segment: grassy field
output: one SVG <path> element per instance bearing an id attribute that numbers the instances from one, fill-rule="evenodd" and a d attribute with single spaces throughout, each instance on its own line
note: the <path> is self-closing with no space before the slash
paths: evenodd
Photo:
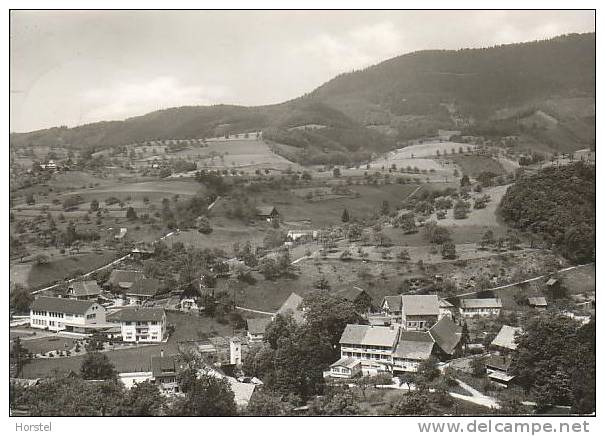
<path id="1" fill-rule="evenodd" d="M 75 271 L 87 272 L 115 260 L 117 254 L 112 251 L 107 251 L 100 254 L 92 253 L 70 256 L 65 256 L 58 259 L 53 259 L 47 264 L 39 265 L 31 264 L 27 276 L 26 283 L 19 282 L 32 289 L 38 288 L 46 285 L 51 284 L 57 281 L 61 281 L 73 275 Z M 18 266 L 19 274 L 14 276 L 17 279 L 24 276 L 24 266 Z M 11 282 L 13 278 L 11 273 Z"/>
<path id="2" fill-rule="evenodd" d="M 36 339 L 29 339 L 22 342 L 23 346 L 30 352 L 36 354 L 43 353 L 47 353 L 51 351 L 62 351 L 71 350 L 75 345 L 75 339 L 53 336 Z"/>
<path id="3" fill-rule="evenodd" d="M 224 218 L 218 218 L 216 223 L 212 222 L 213 228 L 213 232 L 207 235 L 201 233 L 196 230 L 185 230 L 166 241 L 169 246 L 175 242 L 181 242 L 185 245 L 200 248 L 220 248 L 230 253 L 235 242 L 239 242 L 242 246 L 246 241 L 250 241 L 253 246 L 261 245 L 264 237 L 269 227 L 262 222 L 257 226 L 247 226 L 240 224 L 227 225 L 231 221 Z"/>
<path id="4" fill-rule="evenodd" d="M 482 172 L 491 172 L 500 175 L 505 174 L 506 171 L 502 163 L 497 160 L 487 156 L 471 155 L 457 155 L 455 156 L 450 156 L 449 159 L 455 162 L 456 165 L 459 166 L 462 174 L 466 174 L 472 177 L 475 177 Z"/>
<path id="5" fill-rule="evenodd" d="M 298 169 L 298 165 L 272 152 L 268 145 L 264 141 L 253 139 L 236 139 L 238 140 L 208 141 L 208 146 L 203 149 L 207 156 L 211 153 L 224 155 L 221 157 L 207 157 L 198 161 L 198 167 L 219 168 L 236 168 L 246 167 L 253 168 L 264 167 L 282 170 L 289 168 Z"/>
<path id="6" fill-rule="evenodd" d="M 390 185 L 355 185 L 350 188 L 360 195 L 355 198 L 336 198 L 318 201 L 306 201 L 288 192 L 271 192 L 257 197 L 257 204 L 262 205 L 276 205 L 284 221 L 301 221 L 310 220 L 312 225 L 318 227 L 341 224 L 343 209 L 347 209 L 351 218 L 363 219 L 373 216 L 380 208 L 384 200 L 388 201 L 392 208 L 396 206 L 418 187 L 415 185 L 406 185 L 392 184 Z"/>
<path id="7" fill-rule="evenodd" d="M 464 152 L 466 152 L 470 149 L 477 147 L 471 144 L 460 143 L 448 141 L 443 142 L 426 142 L 422 144 L 417 144 L 398 149 L 390 153 L 389 160 L 398 159 L 404 159 L 428 157 L 432 157 L 437 156 L 437 151 L 441 156 L 446 155 L 452 155 L 452 148 L 456 154 L 459 153 L 459 148 L 462 147 Z"/>

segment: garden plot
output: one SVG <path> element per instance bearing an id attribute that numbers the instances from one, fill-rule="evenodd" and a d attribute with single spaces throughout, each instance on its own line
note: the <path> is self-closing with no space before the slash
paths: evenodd
<path id="1" fill-rule="evenodd" d="M 208 146 L 204 148 L 207 157 L 198 161 L 198 167 L 219 168 L 266 167 L 284 170 L 289 167 L 293 169 L 299 169 L 298 165 L 272 152 L 266 143 L 262 141 L 251 139 L 237 139 L 239 140 L 215 141 L 208 141 Z"/>

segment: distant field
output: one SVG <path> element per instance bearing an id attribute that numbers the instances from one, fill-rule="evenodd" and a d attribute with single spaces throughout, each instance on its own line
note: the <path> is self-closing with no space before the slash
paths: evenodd
<path id="1" fill-rule="evenodd" d="M 421 144 L 417 144 L 402 148 L 401 148 L 390 153 L 388 157 L 389 160 L 404 159 L 430 157 L 435 157 L 438 151 L 441 156 L 448 155 L 448 156 L 452 154 L 452 149 L 457 155 L 461 146 L 464 152 L 471 150 L 477 147 L 472 144 L 460 143 L 448 141 L 442 142 L 428 142 Z"/>
<path id="2" fill-rule="evenodd" d="M 420 171 L 425 170 L 429 171 L 432 170 L 440 172 L 445 172 L 452 173 L 454 168 L 448 168 L 440 164 L 439 162 L 432 159 L 420 158 L 405 158 L 396 156 L 396 157 L 379 158 L 370 163 L 370 167 L 373 169 L 384 167 L 386 169 L 390 168 L 395 164 L 397 169 L 419 169 Z"/>
<path id="3" fill-rule="evenodd" d="M 203 185 L 193 180 L 169 180 L 162 180 L 134 183 L 117 183 L 113 185 L 97 189 L 77 190 L 63 195 L 66 196 L 80 194 L 88 201 L 95 199 L 101 201 L 110 196 L 121 198 L 129 196 L 134 200 L 141 200 L 145 196 L 152 200 L 165 197 L 170 197 L 175 194 L 186 196 L 192 196 L 203 190 Z"/>
<path id="4" fill-rule="evenodd" d="M 261 166 L 284 170 L 289 167 L 293 169 L 297 169 L 298 165 L 272 152 L 265 142 L 253 139 L 240 139 L 228 141 L 208 141 L 208 147 L 203 149 L 206 154 L 212 153 L 223 154 L 222 158 L 219 156 L 213 158 L 209 157 L 198 161 L 198 167 L 234 168 L 235 167 L 256 167 Z"/>
<path id="5" fill-rule="evenodd" d="M 392 184 L 388 185 L 356 185 L 351 188 L 361 195 L 357 198 L 338 198 L 326 200 L 308 202 L 295 196 L 279 194 L 275 196 L 273 202 L 286 220 L 310 220 L 313 226 L 322 226 L 341 223 L 341 218 L 344 208 L 348 210 L 350 217 L 361 219 L 370 217 L 380 209 L 383 201 L 387 200 L 393 209 L 412 192 L 416 189 L 417 185 L 409 184 L 405 185 Z M 267 203 L 271 205 L 269 197 Z"/>
<path id="6" fill-rule="evenodd" d="M 468 155 L 459 155 L 457 156 L 450 156 L 449 159 L 453 160 L 461 169 L 462 174 L 466 174 L 474 178 L 482 172 L 491 172 L 500 175 L 506 174 L 506 171 L 502 163 L 488 156 Z"/>
<path id="7" fill-rule="evenodd" d="M 220 248 L 230 253 L 233 248 L 233 244 L 238 241 L 241 245 L 247 241 L 251 241 L 253 245 L 261 245 L 263 239 L 269 227 L 261 223 L 258 227 L 247 226 L 242 223 L 237 226 L 224 226 L 220 225 L 225 219 L 220 218 L 211 220 L 213 227 L 213 232 L 208 235 L 204 235 L 196 230 L 191 230 L 181 231 L 166 242 L 170 245 L 176 242 L 181 242 L 186 246 L 190 245 L 199 248 Z M 219 222 L 219 225 L 215 224 L 215 220 Z"/>

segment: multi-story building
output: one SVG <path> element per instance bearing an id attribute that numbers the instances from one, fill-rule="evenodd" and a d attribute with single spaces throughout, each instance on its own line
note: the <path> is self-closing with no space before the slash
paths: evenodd
<path id="1" fill-rule="evenodd" d="M 381 306 L 383 313 L 391 318 L 391 323 L 401 324 L 406 330 L 425 330 L 437 322 L 443 315 L 444 311 L 440 310 L 440 303 L 437 295 L 398 295 L 394 296 L 384 296 Z"/>
<path id="2" fill-rule="evenodd" d="M 408 330 L 402 325 L 381 326 L 348 324 L 345 329 L 340 339 L 341 353 L 341 359 L 330 367 L 330 375 L 334 376 L 335 368 L 339 368 L 338 377 L 353 375 L 353 371 L 342 372 L 343 359 L 355 359 L 346 361 L 348 369 L 355 368 L 358 360 L 363 372 L 370 373 L 379 371 L 400 372 L 415 372 L 420 364 L 434 355 L 436 358 L 450 359 L 460 348 L 461 334 L 462 328 L 454 323 L 452 319 L 446 316 L 438 321 L 426 331 L 414 330 Z"/>
<path id="3" fill-rule="evenodd" d="M 110 321 L 120 324 L 122 340 L 125 342 L 162 342 L 166 337 L 166 315 L 164 309 L 159 308 L 155 308 L 133 307 L 135 308 L 125 308 L 109 316 Z"/>
<path id="4" fill-rule="evenodd" d="M 90 333 L 94 330 L 106 327 L 106 312 L 104 307 L 100 305 L 95 301 L 89 300 L 78 300 L 66 298 L 46 297 L 42 296 L 35 299 L 30 308 L 30 324 L 32 328 L 45 329 L 52 331 L 67 331 L 77 333 Z"/>

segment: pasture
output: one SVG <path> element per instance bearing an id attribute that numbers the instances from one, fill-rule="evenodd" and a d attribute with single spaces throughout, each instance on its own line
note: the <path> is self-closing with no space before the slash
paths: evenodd
<path id="1" fill-rule="evenodd" d="M 473 150 L 477 147 L 472 144 L 460 143 L 448 141 L 444 141 L 442 142 L 425 142 L 421 144 L 417 144 L 406 147 L 400 148 L 390 153 L 387 157 L 390 161 L 394 161 L 397 159 L 407 159 L 431 157 L 460 154 L 460 147 L 464 153 Z"/>
<path id="2" fill-rule="evenodd" d="M 298 165 L 274 153 L 264 141 L 253 139 L 236 139 L 238 140 L 216 141 L 208 141 L 207 146 L 203 149 L 207 157 L 198 160 L 198 168 L 209 168 L 214 169 L 221 168 L 257 168 L 264 167 L 280 170 L 285 170 L 288 168 L 295 170 L 300 169 Z"/>

